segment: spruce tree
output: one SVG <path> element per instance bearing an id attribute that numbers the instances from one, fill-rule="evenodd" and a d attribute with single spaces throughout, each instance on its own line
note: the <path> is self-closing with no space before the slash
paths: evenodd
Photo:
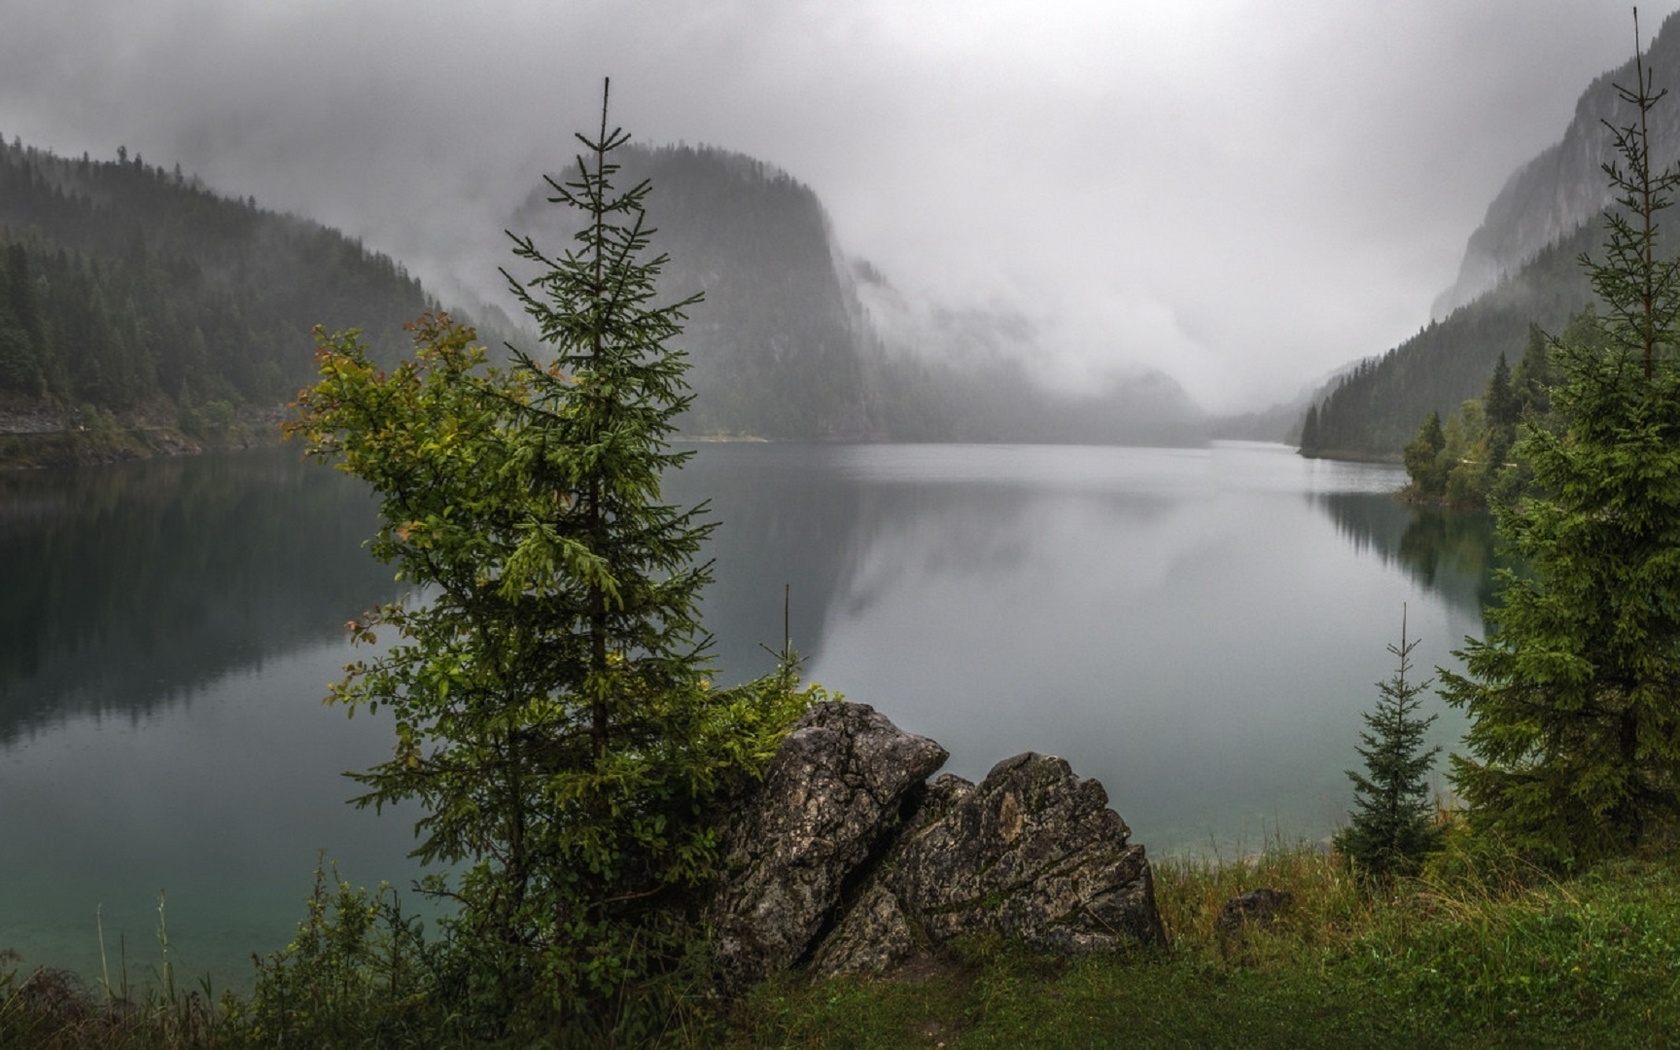
<path id="1" fill-rule="evenodd" d="M 715 865 L 714 799 L 767 761 L 778 734 L 811 698 L 782 673 L 733 689 L 714 688 L 696 605 L 709 568 L 697 558 L 709 528 L 701 508 L 662 503 L 661 477 L 688 458 L 666 442 L 687 400 L 682 354 L 670 345 L 694 299 L 657 305 L 654 286 L 665 257 L 650 257 L 643 207 L 649 184 L 618 190 L 612 156 L 629 137 L 608 125 L 605 97 L 600 122 L 565 182 L 549 179 L 554 202 L 579 223 L 570 248 L 552 256 L 520 236 L 514 250 L 540 272 L 514 287 L 547 344 L 541 356 L 516 349 L 507 368 L 490 367 L 472 332 L 438 316 L 414 324 L 416 355 L 389 374 L 377 368 L 354 333 L 322 339 L 319 383 L 301 396 L 298 423 L 313 453 L 368 481 L 381 500 L 382 525 L 371 549 L 417 587 L 413 596 L 351 624 L 361 641 L 387 627 L 397 638 L 380 657 L 353 666 L 328 698 L 355 709 L 391 708 L 398 738 L 392 759 L 354 777 L 366 788 L 361 804 L 420 803 L 418 858 L 451 864 L 458 874 L 431 878 L 428 887 L 456 903 L 439 980 L 490 1038 L 506 1037 L 508 1019 L 540 1014 L 539 1029 L 590 1042 L 566 1021 L 588 1019 L 679 956 L 686 918 Z"/>
<path id="2" fill-rule="evenodd" d="M 1392 678 L 1377 684 L 1381 694 L 1374 710 L 1363 714 L 1367 729 L 1361 732 L 1362 745 L 1357 750 L 1365 761 L 1366 773 L 1346 771 L 1355 786 L 1355 804 L 1350 825 L 1334 837 L 1335 848 L 1363 870 L 1379 877 L 1414 874 L 1424 856 L 1438 845 L 1440 834 L 1430 814 L 1427 776 L 1440 747 L 1423 748 L 1425 734 L 1437 716 L 1418 717 L 1419 697 L 1433 681 L 1409 682 L 1412 652 L 1420 642 L 1408 639 L 1404 606 L 1400 644 L 1387 646 L 1399 663 Z"/>
<path id="3" fill-rule="evenodd" d="M 1317 404 L 1311 404 L 1308 408 L 1303 421 L 1300 439 L 1299 451 L 1304 454 L 1311 454 L 1317 451 L 1319 444 L 1319 418 Z"/>
<path id="4" fill-rule="evenodd" d="M 1671 818 L 1680 807 L 1680 368 L 1675 356 L 1676 319 L 1680 317 L 1680 269 L 1657 253 L 1658 221 L 1680 179 L 1674 171 L 1651 172 L 1648 115 L 1661 98 L 1639 56 L 1635 89 L 1617 88 L 1634 119 L 1613 130 L 1620 161 L 1604 167 L 1616 200 L 1606 214 L 1606 250 L 1601 264 L 1582 259 L 1602 306 L 1595 338 L 1563 340 L 1551 348 L 1553 424 L 1528 428 L 1516 451 L 1532 468 L 1531 492 L 1518 504 L 1497 507 L 1500 536 L 1527 573 L 1504 573 L 1499 605 L 1488 612 L 1496 633 L 1463 649 L 1465 674 L 1443 672 L 1444 696 L 1471 714 L 1466 756 L 1452 756 L 1452 776 L 1475 828 L 1496 832 L 1538 855 L 1563 864 L 1638 846 L 1655 820 Z"/>
<path id="5" fill-rule="evenodd" d="M 1502 428 L 1514 425 L 1518 419 L 1521 407 L 1513 388 L 1511 373 L 1505 354 L 1501 353 L 1484 395 L 1484 403 L 1487 421 L 1491 428 Z"/>
<path id="6" fill-rule="evenodd" d="M 1447 443 L 1438 411 L 1431 411 L 1412 440 L 1403 449 L 1403 461 L 1410 479 L 1410 494 L 1415 498 L 1427 500 L 1441 498 L 1446 490 L 1447 464 L 1442 462 L 1441 455 Z"/>

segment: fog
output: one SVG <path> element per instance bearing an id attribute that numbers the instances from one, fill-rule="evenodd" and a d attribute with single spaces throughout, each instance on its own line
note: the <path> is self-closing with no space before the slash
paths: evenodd
<path id="1" fill-rule="evenodd" d="M 1213 411 L 1264 406 L 1352 359 L 1389 348 L 1427 322 L 1432 298 L 1452 281 L 1466 240 L 1511 171 L 1560 136 L 1590 79 L 1630 58 L 1635 42 L 1629 9 L 1569 0 L 1426 0 L 1384 5 L 1318 0 L 1183 3 L 851 0 L 844 4 L 794 0 L 490 0 L 426 6 L 387 0 L 56 0 L 0 0 L 0 133 L 68 155 L 112 158 L 120 144 L 152 165 L 180 165 L 220 190 L 337 225 L 402 260 L 441 293 L 497 288 L 503 217 L 597 118 L 602 78 L 613 78 L 612 118 L 645 144 L 704 143 L 756 155 L 811 185 L 828 207 L 840 242 L 910 292 L 1029 318 L 1049 377 L 1067 382 L 1142 367 L 1162 368 Z M 1642 11 L 1646 42 L 1678 1 Z"/>

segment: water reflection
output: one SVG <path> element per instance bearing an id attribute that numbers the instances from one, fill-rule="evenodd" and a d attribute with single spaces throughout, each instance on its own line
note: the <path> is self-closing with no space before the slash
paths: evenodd
<path id="1" fill-rule="evenodd" d="M 685 469 L 667 480 L 665 498 L 685 505 L 706 501 L 718 527 L 705 555 L 714 560 L 715 581 L 705 596 L 702 609 L 720 669 L 730 681 L 770 671 L 783 634 L 783 599 L 786 592 L 792 641 L 809 668 L 822 662 L 830 623 L 868 615 L 894 588 L 925 573 L 999 579 L 1028 567 L 1043 538 L 1034 521 L 1046 498 L 1140 526 L 1168 517 L 1179 501 L 1209 495 L 1206 450 L 967 446 L 827 446 L 724 444 L 703 446 Z"/>
<path id="2" fill-rule="evenodd" d="M 1340 533 L 1357 548 L 1404 567 L 1417 581 L 1446 599 L 1462 612 L 1480 618 L 1496 596 L 1496 571 L 1506 564 L 1496 553 L 1496 528 L 1491 513 L 1405 506 L 1390 495 L 1367 493 L 1321 493 L 1311 497 L 1335 522 Z"/>
<path id="3" fill-rule="evenodd" d="M 177 458 L 71 471 L 12 472 L 0 475 L 0 746 L 53 719 L 122 711 L 136 718 L 167 701 L 182 699 L 207 682 L 306 646 L 338 638 L 349 615 L 396 594 L 390 570 L 368 558 L 360 543 L 374 531 L 374 507 L 364 488 L 349 479 L 301 461 L 295 447 L 249 453 Z"/>
<path id="4" fill-rule="evenodd" d="M 1447 595 L 1461 605 L 1483 611 L 1496 603 L 1496 573 L 1509 564 L 1498 552 L 1496 525 L 1492 514 L 1420 509 L 1401 538 L 1399 556 L 1423 582 Z"/>

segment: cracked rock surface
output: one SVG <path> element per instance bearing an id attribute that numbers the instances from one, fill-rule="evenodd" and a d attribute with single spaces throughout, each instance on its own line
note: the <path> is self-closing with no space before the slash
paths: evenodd
<path id="1" fill-rule="evenodd" d="M 945 749 L 927 738 L 903 732 L 868 705 L 828 701 L 811 707 L 784 739 L 766 770 L 763 786 L 728 829 L 724 844 L 724 882 L 711 911 L 714 957 L 728 989 L 740 988 L 802 960 L 834 911 L 847 878 L 860 869 L 896 827 L 907 795 L 918 790 L 949 756 Z"/>
<path id="2" fill-rule="evenodd" d="M 1165 944 L 1164 934 L 1155 906 L 1151 871 L 1142 846 L 1128 844 L 1129 828 L 1111 808 L 1100 782 L 1076 777 L 1063 759 L 1028 752 L 998 763 L 978 786 L 950 775 L 939 777 L 921 808 L 875 876 L 817 954 L 813 967 L 818 973 L 881 972 L 923 950 L 940 947 L 963 935 L 993 931 L 1043 950 L 1071 954 L 1113 950 L 1128 944 Z M 908 938 L 882 917 L 901 915 Z M 907 939 L 916 947 L 909 951 L 887 952 L 883 945 L 904 945 Z M 891 907 L 877 898 L 883 894 L 891 898 Z"/>
<path id="3" fill-rule="evenodd" d="M 804 961 L 817 973 L 880 973 L 968 934 L 994 932 L 1045 950 L 1068 953 L 1107 951 L 1129 944 L 1164 945 L 1148 860 L 1096 780 L 1077 778 L 1063 759 L 1027 752 L 1001 762 L 977 785 L 950 774 L 926 784 L 948 755 L 935 741 L 903 732 L 867 705 L 833 702 L 813 707 L 782 742 L 760 789 L 727 826 L 723 882 L 711 910 L 714 952 L 728 993 Z"/>

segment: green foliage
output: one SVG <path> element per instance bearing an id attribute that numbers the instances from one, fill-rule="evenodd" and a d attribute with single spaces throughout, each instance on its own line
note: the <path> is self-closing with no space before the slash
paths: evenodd
<path id="1" fill-rule="evenodd" d="M 1526 482 L 1526 472 L 1512 454 L 1524 408 L 1514 385 L 1515 381 L 1502 353 L 1482 398 L 1465 401 L 1443 426 L 1437 413 L 1431 412 L 1402 453 L 1410 481 L 1403 495 L 1412 502 L 1443 505 L 1463 509 L 1486 509 L 1491 496 L 1514 497 Z M 1541 421 L 1530 415 L 1531 426 Z"/>
<path id="2" fill-rule="evenodd" d="M 1453 777 L 1476 829 L 1499 831 L 1515 845 L 1562 864 L 1638 846 L 1651 826 L 1680 810 L 1680 491 L 1680 362 L 1675 361 L 1675 323 L 1680 307 L 1675 268 L 1655 256 L 1656 219 L 1677 183 L 1676 173 L 1649 173 L 1645 119 L 1656 100 L 1641 66 L 1638 91 L 1621 91 L 1639 119 L 1616 132 L 1625 167 L 1606 167 L 1619 204 L 1609 214 L 1606 262 L 1586 265 L 1607 308 L 1598 339 L 1553 346 L 1549 363 L 1560 379 L 1551 392 L 1554 425 L 1529 428 L 1517 451 L 1533 473 L 1529 497 L 1498 509 L 1501 534 L 1530 574 L 1505 574 L 1501 607 L 1489 613 L 1498 633 L 1464 648 L 1465 674 L 1444 673 L 1446 698 L 1469 711 L 1468 756 L 1453 756 Z"/>
<path id="3" fill-rule="evenodd" d="M 1371 1046 L 1661 1046 L 1680 1030 L 1680 866 L 1671 852 L 1613 861 L 1566 880 L 1550 879 L 1487 836 L 1466 836 L 1432 859 L 1422 878 L 1391 883 L 1376 894 L 1334 857 L 1308 843 L 1224 864 L 1170 857 L 1154 861 L 1157 900 L 1174 945 L 1172 952 L 1140 951 L 1075 959 L 1048 957 L 985 937 L 896 978 L 811 981 L 791 975 L 758 986 L 727 1019 L 680 1028 L 649 1026 L 654 1004 L 634 1005 L 624 996 L 572 1032 L 513 1035 L 493 1045 L 810 1047 Z M 48 970 L 24 974 L 0 951 L 0 1045 L 38 1047 L 483 1046 L 487 1040 L 463 1029 L 459 1013 L 436 996 L 393 997 L 385 957 L 337 941 L 352 929 L 374 944 L 393 928 L 377 894 L 325 884 L 296 942 L 264 965 L 290 969 L 288 991 L 325 1008 L 319 1015 L 288 1012 L 294 1028 L 274 1027 L 276 987 L 260 987 L 250 1000 L 103 1003 L 67 975 Z M 1246 931 L 1246 951 L 1230 952 L 1212 925 L 1223 900 L 1259 884 L 1285 890 L 1295 902 L 1280 922 Z M 363 963 L 357 974 L 328 958 L 342 950 Z M 662 989 L 662 998 L 688 994 L 679 984 Z"/>
<path id="4" fill-rule="evenodd" d="M 1566 884 L 1534 877 L 1527 885 L 1483 878 L 1470 880 L 1457 889 L 1430 887 L 1434 913 L 1428 922 L 1413 923 L 1403 941 L 1378 928 L 1356 941 L 1354 966 L 1381 996 L 1407 1005 L 1414 1016 L 1456 1019 L 1474 1031 L 1516 1027 L 1531 1041 L 1546 1031 L 1560 1044 L 1649 1045 L 1652 1036 L 1680 1023 L 1667 1005 L 1680 978 L 1680 918 L 1670 904 L 1678 883 L 1672 862 L 1636 862 L 1607 866 Z M 1486 858 L 1496 871 L 1522 861 L 1508 857 L 1502 861 Z"/>
<path id="5" fill-rule="evenodd" d="M 662 504 L 660 476 L 688 458 L 665 443 L 686 404 L 683 356 L 669 346 L 692 300 L 653 305 L 662 257 L 646 258 L 645 182 L 620 193 L 612 155 L 628 137 L 609 126 L 603 119 L 568 183 L 551 182 L 552 198 L 580 223 L 569 250 L 551 257 L 528 238 L 515 238 L 516 254 L 542 272 L 514 288 L 554 355 L 546 361 L 516 349 L 507 368 L 490 367 L 472 332 L 439 315 L 414 324 L 416 355 L 387 374 L 353 334 L 322 338 L 319 384 L 300 395 L 298 423 L 314 454 L 369 482 L 381 500 L 382 525 L 370 548 L 417 589 L 411 599 L 381 608 L 351 626 L 363 642 L 386 630 L 397 639 L 379 658 L 354 665 L 329 698 L 354 710 L 388 708 L 397 718 L 394 757 L 356 778 L 367 788 L 362 805 L 417 800 L 424 808 L 417 857 L 458 865 L 458 876 L 430 883 L 460 906 L 444 926 L 450 950 L 439 992 L 492 1031 L 510 1031 L 519 1017 L 558 1032 L 671 970 L 685 950 L 686 922 L 716 863 L 715 801 L 758 774 L 784 728 L 817 693 L 795 690 L 791 669 L 735 689 L 712 686 L 696 604 L 709 570 L 694 561 L 709 530 L 700 509 Z"/>
<path id="6" fill-rule="evenodd" d="M 1488 425 L 1493 428 L 1514 426 L 1519 419 L 1521 406 L 1513 387 L 1512 375 L 1505 354 L 1501 353 L 1483 399 Z"/>
<path id="7" fill-rule="evenodd" d="M 1403 460 L 1411 480 L 1411 488 L 1416 497 L 1422 499 L 1438 498 L 1444 494 L 1446 480 L 1443 459 L 1446 443 L 1439 413 L 1431 411 L 1415 436 L 1403 449 Z"/>
<path id="8" fill-rule="evenodd" d="M 1555 380 L 1550 364 L 1550 348 L 1553 341 L 1536 325 L 1531 325 L 1527 342 L 1512 381 L 1513 393 L 1518 405 L 1518 417 L 1543 418 L 1549 414 L 1550 406 L 1549 390 Z M 1593 311 L 1590 306 L 1571 320 L 1571 329 L 1592 328 Z M 1566 330 L 1564 337 L 1565 342 L 1580 342 L 1584 332 Z"/>
<path id="9" fill-rule="evenodd" d="M 1551 410 L 1550 388 L 1557 380 L 1551 363 L 1554 340 L 1536 326 L 1531 326 L 1523 356 L 1515 370 L 1509 368 L 1502 352 L 1481 398 L 1465 401 L 1442 427 L 1438 413 L 1428 416 L 1402 454 L 1410 479 L 1403 496 L 1411 502 L 1442 505 L 1462 509 L 1486 509 L 1496 502 L 1515 503 L 1527 492 L 1533 472 L 1517 451 L 1521 428 L 1557 430 L 1560 424 Z M 1589 306 L 1571 318 L 1559 342 L 1601 350 L 1605 345 L 1596 312 Z"/>
<path id="10" fill-rule="evenodd" d="M 1680 1001 L 1671 992 L 1680 980 L 1680 914 L 1672 906 L 1680 878 L 1671 856 L 1611 865 L 1568 882 L 1510 880 L 1521 859 L 1492 852 L 1486 838 L 1460 865 L 1489 866 L 1448 884 L 1431 878 L 1398 880 L 1374 894 L 1336 858 L 1306 844 L 1223 865 L 1170 858 L 1155 860 L 1157 898 L 1174 950 L 1068 961 L 981 941 L 937 965 L 896 980 L 779 981 L 757 989 L 734 1019 L 726 1046 L 945 1046 L 949 1047 L 1232 1046 L 1340 1047 L 1662 1045 L 1680 1027 Z M 1248 931 L 1245 952 L 1226 951 L 1213 927 L 1213 917 L 1229 896 L 1262 885 L 1289 891 L 1295 902 L 1282 922 Z"/>
<path id="11" fill-rule="evenodd" d="M 255 1045 L 371 1046 L 453 1042 L 452 1035 L 426 1008 L 432 980 L 419 922 L 402 911 L 390 887 L 382 884 L 375 892 L 353 887 L 333 871 L 330 885 L 325 868 L 318 868 L 306 916 L 293 940 L 285 948 L 257 961 L 258 973 L 254 991 L 236 1012 L 246 1037 Z"/>
<path id="12" fill-rule="evenodd" d="M 1366 773 L 1346 772 L 1355 786 L 1355 806 L 1350 825 L 1335 836 L 1335 848 L 1363 870 L 1379 877 L 1416 873 L 1424 857 L 1439 845 L 1440 833 L 1434 822 L 1427 776 L 1440 747 L 1423 748 L 1426 732 L 1437 716 L 1418 717 L 1419 696 L 1431 682 L 1408 682 L 1410 655 L 1420 642 L 1407 639 L 1404 612 L 1400 644 L 1387 646 L 1399 663 L 1392 678 L 1378 684 L 1381 696 L 1374 710 L 1363 715 L 1368 729 L 1361 732 L 1362 746 L 1357 749 L 1365 761 Z"/>

